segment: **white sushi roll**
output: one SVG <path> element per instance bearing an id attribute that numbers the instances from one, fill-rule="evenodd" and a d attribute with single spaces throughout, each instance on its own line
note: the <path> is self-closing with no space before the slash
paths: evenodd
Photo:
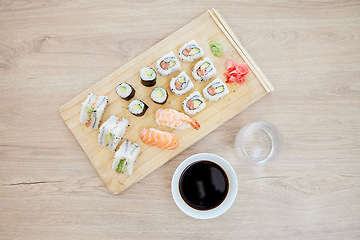
<path id="1" fill-rule="evenodd" d="M 192 74 L 194 78 L 197 82 L 206 81 L 215 76 L 217 72 L 215 67 L 211 61 L 208 57 L 206 57 L 201 61 L 197 62 L 192 72 Z"/>
<path id="2" fill-rule="evenodd" d="M 207 100 L 211 102 L 213 101 L 217 101 L 222 98 L 229 93 L 229 91 L 226 85 L 220 78 L 216 78 L 216 79 L 209 83 L 203 90 L 203 95 Z"/>
<path id="3" fill-rule="evenodd" d="M 186 114 L 191 115 L 197 114 L 199 112 L 203 109 L 205 108 L 206 104 L 204 99 L 201 95 L 199 91 L 198 91 L 191 93 L 183 102 L 183 108 Z"/>
<path id="4" fill-rule="evenodd" d="M 140 147 L 137 143 L 133 143 L 125 139 L 118 150 L 116 152 L 113 161 L 112 167 L 115 171 L 120 173 L 120 172 L 128 175 L 132 175 L 136 159 L 140 153 L 141 152 L 141 148 Z"/>
<path id="5" fill-rule="evenodd" d="M 187 62 L 192 62 L 204 56 L 204 52 L 200 46 L 199 46 L 195 40 L 191 40 L 182 47 L 179 51 L 179 57 L 182 61 Z"/>
<path id="6" fill-rule="evenodd" d="M 161 58 L 157 61 L 157 70 L 160 75 L 165 76 L 169 75 L 181 69 L 180 63 L 172 51 L 170 53 L 166 54 Z"/>
<path id="7" fill-rule="evenodd" d="M 87 127 L 95 129 L 97 129 L 99 125 L 101 119 L 104 113 L 108 100 L 109 99 L 105 96 L 97 96 L 94 94 L 90 93 L 86 99 L 82 104 L 82 109 L 80 113 L 79 121 Z"/>
<path id="8" fill-rule="evenodd" d="M 98 136 L 98 144 L 103 147 L 107 147 L 110 151 L 115 152 L 116 147 L 117 147 L 123 138 L 128 126 L 129 126 L 129 122 L 126 118 L 117 117 L 113 114 L 108 120 L 101 125 Z"/>
<path id="9" fill-rule="evenodd" d="M 188 92 L 195 87 L 193 83 L 185 72 L 183 70 L 177 77 L 173 78 L 172 79 L 170 82 L 170 88 L 173 93 L 178 96 L 180 96 Z"/>

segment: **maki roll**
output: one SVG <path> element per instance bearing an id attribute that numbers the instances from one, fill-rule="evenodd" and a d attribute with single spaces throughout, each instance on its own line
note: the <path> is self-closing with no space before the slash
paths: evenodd
<path id="1" fill-rule="evenodd" d="M 87 127 L 95 129 L 97 129 L 101 119 L 104 113 L 108 100 L 109 99 L 105 96 L 97 96 L 94 94 L 90 93 L 86 99 L 82 104 L 82 107 L 79 119 L 79 121 Z"/>
<path id="2" fill-rule="evenodd" d="M 108 120 L 101 125 L 98 136 L 98 144 L 103 147 L 107 147 L 110 151 L 114 152 L 116 148 L 123 138 L 124 135 L 126 131 L 129 126 L 129 122 L 126 118 L 117 117 L 113 114 Z"/>
<path id="3" fill-rule="evenodd" d="M 197 82 L 206 81 L 215 76 L 217 72 L 215 67 L 211 61 L 208 57 L 206 57 L 201 61 L 197 62 L 192 72 L 192 74 L 194 78 Z"/>
<path id="4" fill-rule="evenodd" d="M 181 69 L 180 63 L 179 62 L 173 52 L 171 50 L 171 52 L 165 55 L 157 61 L 157 70 L 162 76 L 167 75 L 169 75 Z"/>
<path id="5" fill-rule="evenodd" d="M 203 90 L 203 96 L 208 100 L 211 102 L 212 101 L 217 101 L 229 93 L 229 91 L 227 87 L 220 78 L 216 78 L 216 79 L 209 83 Z"/>
<path id="6" fill-rule="evenodd" d="M 191 93 L 183 102 L 183 108 L 186 114 L 191 115 L 197 114 L 199 112 L 203 109 L 205 108 L 206 104 L 204 99 L 199 92 L 200 91 L 198 91 Z"/>
<path id="7" fill-rule="evenodd" d="M 135 89 L 129 84 L 125 82 L 120 84 L 116 87 L 116 92 L 118 95 L 120 97 L 125 100 L 129 101 L 130 99 L 134 97 L 135 93 Z"/>
<path id="8" fill-rule="evenodd" d="M 198 59 L 203 56 L 204 56 L 204 52 L 201 47 L 197 44 L 195 40 L 191 40 L 191 41 L 187 43 L 180 49 L 179 53 L 179 57 L 182 61 L 187 62 L 192 62 Z"/>
<path id="9" fill-rule="evenodd" d="M 136 99 L 133 99 L 128 106 L 128 109 L 130 113 L 134 115 L 140 117 L 138 116 L 143 116 L 148 108 L 148 107 L 145 103 L 140 100 Z"/>
<path id="10" fill-rule="evenodd" d="M 151 98 L 154 102 L 159 104 L 163 104 L 167 101 L 168 97 L 168 93 L 167 92 L 164 88 L 160 87 L 157 87 L 153 89 L 151 93 Z"/>
<path id="11" fill-rule="evenodd" d="M 173 93 L 178 96 L 180 96 L 188 92 L 195 87 L 194 86 L 194 85 L 186 73 L 183 70 L 177 77 L 173 78 L 172 79 L 170 82 L 170 88 Z"/>
<path id="12" fill-rule="evenodd" d="M 140 153 L 141 149 L 139 145 L 137 143 L 133 143 L 125 139 L 118 150 L 115 154 L 113 161 L 112 167 L 116 172 L 120 173 L 120 172 L 128 175 L 132 175 L 136 159 Z"/>
<path id="13" fill-rule="evenodd" d="M 150 87 L 155 85 L 156 83 L 156 72 L 153 68 L 149 67 L 144 67 L 140 70 L 140 74 L 141 82 L 144 86 Z"/>

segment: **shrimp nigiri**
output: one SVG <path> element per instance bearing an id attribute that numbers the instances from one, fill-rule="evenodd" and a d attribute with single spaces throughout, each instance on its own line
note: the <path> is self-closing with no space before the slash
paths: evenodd
<path id="1" fill-rule="evenodd" d="M 178 144 L 178 139 L 175 135 L 168 132 L 161 131 L 153 128 L 147 129 L 148 128 L 143 128 L 141 132 L 141 138 L 142 142 L 151 146 L 156 146 L 163 149 L 172 150 L 177 148 Z"/>
<path id="2" fill-rule="evenodd" d="M 185 129 L 190 127 L 191 125 L 194 129 L 198 130 L 200 128 L 200 124 L 196 121 L 185 114 L 179 112 L 173 109 L 158 109 L 156 113 L 156 121 L 158 125 L 168 126 L 169 127 L 177 129 Z"/>

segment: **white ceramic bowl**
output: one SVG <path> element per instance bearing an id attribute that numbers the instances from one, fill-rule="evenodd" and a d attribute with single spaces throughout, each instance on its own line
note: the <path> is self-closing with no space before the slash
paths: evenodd
<path id="1" fill-rule="evenodd" d="M 229 163 L 224 159 L 216 155 L 207 153 L 201 153 L 192 156 L 183 161 L 178 167 L 175 171 L 172 180 L 171 189 L 173 198 L 177 206 L 186 214 L 192 217 L 199 219 L 209 219 L 214 218 L 226 212 L 231 206 L 236 198 L 237 194 L 238 185 L 236 175 L 233 169 Z M 185 203 L 180 194 L 179 186 L 179 182 L 181 175 L 186 168 L 193 163 L 202 160 L 204 160 L 213 162 L 220 166 L 225 172 L 228 178 L 229 184 L 229 189 L 226 197 L 220 205 L 215 208 L 208 210 L 198 210 L 191 207 Z"/>

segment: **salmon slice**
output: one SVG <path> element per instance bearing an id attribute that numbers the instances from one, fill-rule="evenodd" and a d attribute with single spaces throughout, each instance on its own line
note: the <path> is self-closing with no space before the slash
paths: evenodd
<path id="1" fill-rule="evenodd" d="M 184 56 L 189 56 L 189 54 L 192 49 L 188 48 L 186 50 L 185 48 L 182 52 Z"/>
<path id="2" fill-rule="evenodd" d="M 216 88 L 212 86 L 210 86 L 207 90 L 208 93 L 212 96 L 213 96 L 217 93 L 215 91 L 216 89 Z"/>
<path id="3" fill-rule="evenodd" d="M 177 90 L 181 91 L 182 89 L 182 85 L 179 81 L 175 81 L 175 86 Z"/>
<path id="4" fill-rule="evenodd" d="M 206 70 L 204 69 L 199 68 L 197 71 L 198 76 L 204 76 L 206 72 Z"/>
<path id="5" fill-rule="evenodd" d="M 200 124 L 196 121 L 185 114 L 177 111 L 173 109 L 165 108 L 166 109 L 161 109 L 157 110 L 156 115 L 156 121 L 158 125 L 168 126 L 169 127 L 177 129 L 185 129 L 190 127 L 191 125 L 194 129 L 198 130 L 200 128 Z"/>
<path id="6" fill-rule="evenodd" d="M 186 103 L 187 108 L 190 110 L 194 110 L 194 103 L 191 99 L 187 101 L 189 102 Z"/>
<path id="7" fill-rule="evenodd" d="M 167 70 L 169 68 L 169 64 L 167 63 L 163 60 L 160 64 L 161 67 L 165 70 Z"/>
<path id="8" fill-rule="evenodd" d="M 151 146 L 156 146 L 163 149 L 172 150 L 176 149 L 178 145 L 178 139 L 175 135 L 168 132 L 161 131 L 153 128 L 147 129 L 148 128 L 143 128 L 141 132 L 141 138 L 142 142 Z"/>

